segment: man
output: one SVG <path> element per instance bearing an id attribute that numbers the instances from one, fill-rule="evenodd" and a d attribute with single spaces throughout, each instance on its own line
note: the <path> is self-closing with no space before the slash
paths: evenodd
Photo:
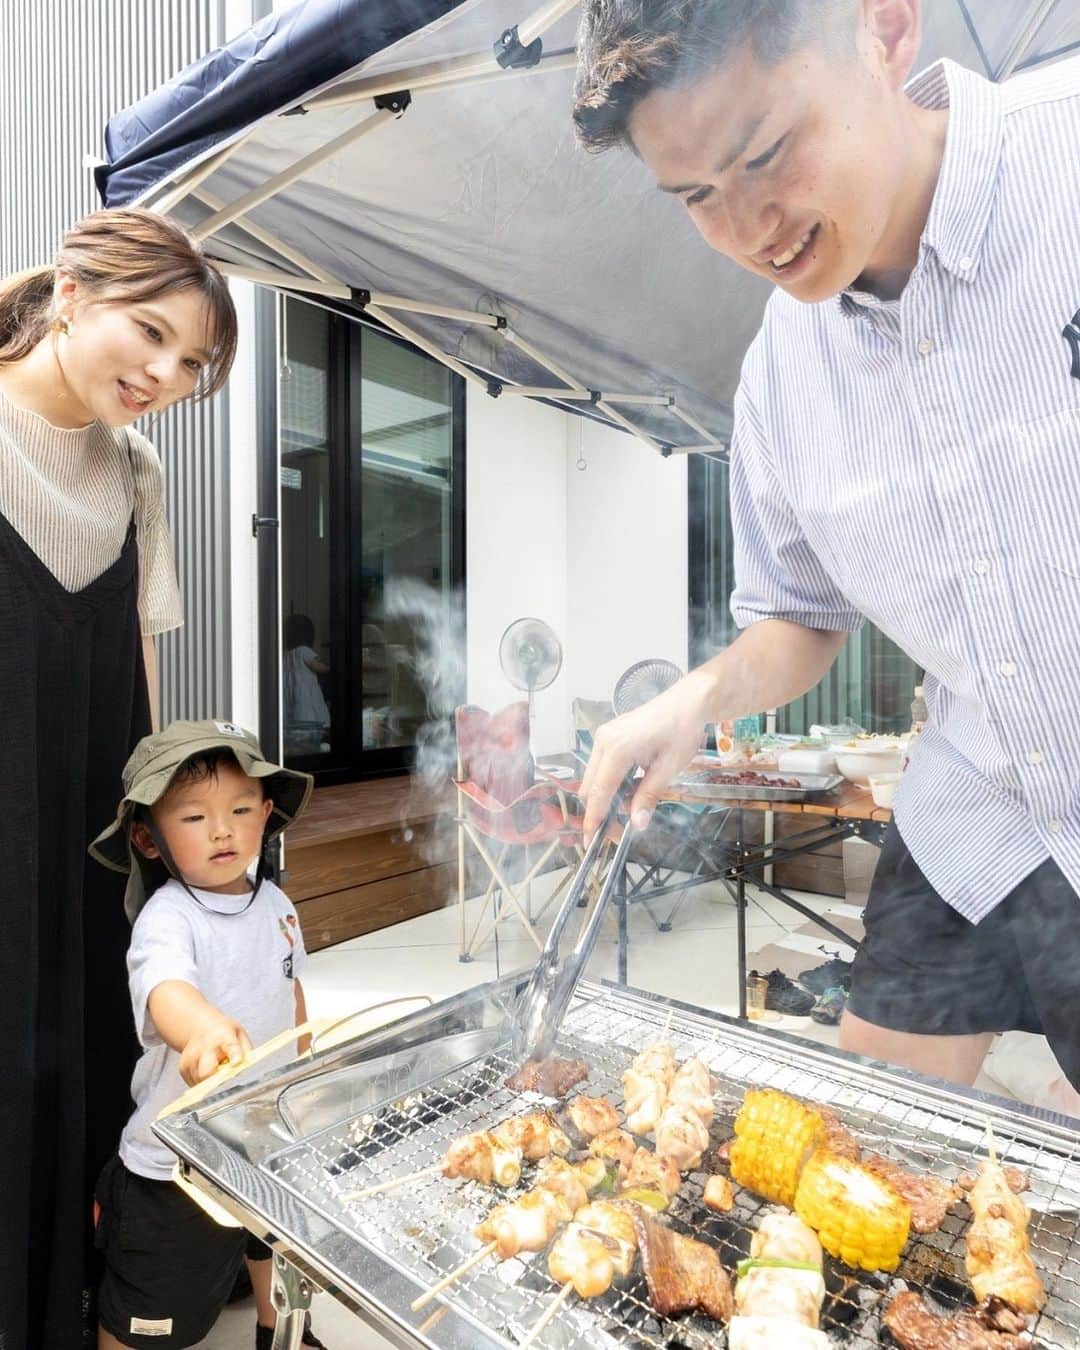
<path id="1" fill-rule="evenodd" d="M 586 0 L 574 120 L 586 148 L 629 145 L 714 248 L 777 287 L 741 372 L 731 453 L 731 507 L 736 546 L 738 640 L 657 700 L 601 730 L 584 783 L 589 834 L 631 763 L 647 769 L 633 801 L 634 824 L 643 825 L 668 780 L 692 758 L 704 723 L 780 705 L 813 687 L 866 616 L 925 668 L 929 722 L 902 783 L 867 910 L 841 1046 L 965 1084 L 974 1081 L 993 1033 L 1013 1028 L 1045 1032 L 1072 1084 L 1080 1088 L 1080 286 L 1080 61 L 1067 61 L 998 86 L 946 61 L 906 84 L 921 41 L 920 0 Z"/>

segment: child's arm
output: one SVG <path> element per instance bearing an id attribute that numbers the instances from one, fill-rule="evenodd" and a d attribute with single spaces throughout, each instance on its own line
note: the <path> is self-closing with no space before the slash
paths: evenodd
<path id="1" fill-rule="evenodd" d="M 147 1010 L 161 1039 L 180 1054 L 179 1072 L 187 1084 L 193 1085 L 207 1078 L 224 1062 L 235 1062 L 252 1049 L 248 1035 L 241 1025 L 208 1002 L 196 987 L 183 980 L 165 980 L 154 987 L 147 1000 Z"/>
<path id="2" fill-rule="evenodd" d="M 295 1025 L 302 1025 L 307 1019 L 306 999 L 300 979 L 294 979 L 295 1010 Z M 298 1053 L 303 1055 L 311 1048 L 311 1036 L 309 1034 L 300 1037 L 297 1043 Z"/>

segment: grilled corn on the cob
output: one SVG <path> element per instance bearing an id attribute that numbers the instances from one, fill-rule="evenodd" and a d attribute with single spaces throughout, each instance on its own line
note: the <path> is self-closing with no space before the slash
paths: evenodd
<path id="1" fill-rule="evenodd" d="M 909 1205 L 887 1182 L 856 1162 L 819 1149 L 803 1167 L 794 1198 L 794 1208 L 797 1215 L 816 1231 L 825 1250 L 848 1265 L 870 1270 L 893 1271 L 899 1263 L 900 1253 L 908 1237 L 911 1215 Z"/>
<path id="2" fill-rule="evenodd" d="M 819 1114 L 794 1098 L 773 1089 L 752 1089 L 747 1091 L 734 1123 L 735 1139 L 730 1148 L 731 1175 L 739 1184 L 776 1203 L 792 1208 L 801 1171 L 814 1149 L 824 1140 L 825 1126 Z"/>

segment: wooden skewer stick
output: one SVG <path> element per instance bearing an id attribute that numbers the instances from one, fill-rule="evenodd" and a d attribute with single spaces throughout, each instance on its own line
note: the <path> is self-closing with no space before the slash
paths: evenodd
<path id="1" fill-rule="evenodd" d="M 989 1160 L 992 1164 L 996 1165 L 998 1161 L 992 1124 L 988 1118 L 986 1125 L 987 1141 Z"/>
<path id="2" fill-rule="evenodd" d="M 561 1307 L 573 1291 L 573 1285 L 567 1282 L 526 1337 L 520 1344 L 519 1350 L 526 1350 L 526 1347 L 531 1346 L 550 1321 L 554 1318 Z"/>
<path id="3" fill-rule="evenodd" d="M 344 1202 L 349 1203 L 380 1193 L 387 1191 L 416 1180 L 442 1173 L 444 1164 L 438 1163 L 373 1186 L 346 1193 L 341 1197 Z"/>
<path id="4" fill-rule="evenodd" d="M 498 1246 L 497 1242 L 492 1241 L 471 1256 L 465 1261 L 412 1302 L 410 1306 L 413 1311 L 417 1311 L 426 1305 L 451 1284 L 465 1274 L 473 1267 L 496 1250 Z"/>

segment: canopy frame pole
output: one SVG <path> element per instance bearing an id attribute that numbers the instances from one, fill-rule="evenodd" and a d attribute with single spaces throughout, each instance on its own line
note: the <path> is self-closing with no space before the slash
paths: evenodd
<path id="1" fill-rule="evenodd" d="M 245 219 L 238 225 L 242 230 L 253 238 L 273 249 L 282 257 L 303 269 L 317 280 L 337 284 L 337 279 L 328 271 L 288 245 L 277 236 L 249 219 Z M 196 187 L 191 190 L 191 195 L 203 202 L 213 210 L 220 210 L 226 203 L 205 188 Z"/>
<path id="2" fill-rule="evenodd" d="M 682 409 L 677 403 L 673 401 L 670 409 L 673 414 L 704 438 L 705 441 L 718 447 L 722 445 L 704 425 L 689 413 Z"/>
<path id="3" fill-rule="evenodd" d="M 332 280 L 327 281 L 268 269 L 262 269 L 215 259 L 213 264 L 225 275 L 275 289 L 283 289 L 346 300 L 352 300 L 354 294 L 353 289 L 343 283 Z"/>
<path id="4" fill-rule="evenodd" d="M 411 92 L 433 92 L 514 77 L 551 73 L 576 67 L 576 51 L 572 49 L 547 54 L 534 66 L 501 68 L 489 53 L 479 53 L 410 69 L 403 69 L 337 86 L 298 105 L 298 109 L 309 113 L 362 101 L 407 89 Z"/>
<path id="5" fill-rule="evenodd" d="M 548 0 L 547 4 L 542 5 L 524 20 L 517 25 L 519 42 L 526 48 L 534 39 L 541 36 L 560 19 L 579 5 L 580 0 Z"/>
<path id="6" fill-rule="evenodd" d="M 158 198 L 152 198 L 146 203 L 147 208 L 158 214 L 166 215 L 195 188 L 220 168 L 251 136 L 254 128 L 250 128 L 218 152 L 210 155 L 194 168 L 187 176 Z"/>
<path id="7" fill-rule="evenodd" d="M 483 312 L 465 310 L 378 292 L 371 292 L 369 303 L 387 309 L 418 313 L 496 329 L 504 328 L 505 320 L 500 316 Z"/>
<path id="8" fill-rule="evenodd" d="M 994 74 L 995 81 L 1000 83 L 1011 75 L 1032 43 L 1039 29 L 1057 0 L 1039 0 L 1037 6 L 1026 24 L 1008 51 L 1000 66 Z"/>
<path id="9" fill-rule="evenodd" d="M 364 307 L 366 312 L 396 333 L 468 381 L 486 391 L 490 382 L 448 354 L 441 351 L 435 344 L 430 342 L 414 329 L 396 318 L 387 311 L 375 304 L 368 303 Z"/>
<path id="10" fill-rule="evenodd" d="M 558 399 L 574 401 L 608 402 L 629 405 L 656 406 L 669 407 L 673 405 L 670 395 L 641 395 L 582 389 L 567 390 L 552 387 L 516 385 L 507 384 L 502 387 L 502 395 L 549 399 Z"/>
<path id="11" fill-rule="evenodd" d="M 264 202 L 355 141 L 380 127 L 401 114 L 390 108 L 381 108 L 347 130 L 278 173 L 206 219 L 191 231 L 197 240 L 202 241 Z"/>
<path id="12" fill-rule="evenodd" d="M 648 435 L 615 409 L 605 402 L 601 401 L 594 405 L 609 418 L 658 453 L 665 455 L 670 453 L 670 449 L 666 450 L 661 444 Z"/>

